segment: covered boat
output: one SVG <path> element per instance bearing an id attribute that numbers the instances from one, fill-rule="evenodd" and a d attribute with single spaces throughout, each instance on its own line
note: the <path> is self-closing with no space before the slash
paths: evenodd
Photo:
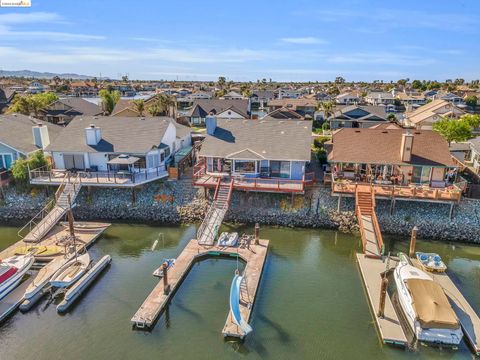
<path id="1" fill-rule="evenodd" d="M 26 272 L 30 269 L 34 261 L 34 257 L 30 254 L 25 255 L 16 255 L 6 259 L 0 261 L 0 299 L 4 298 L 7 294 L 13 290 L 21 281 Z"/>
<path id="2" fill-rule="evenodd" d="M 163 262 L 161 266 L 153 272 L 153 276 L 159 277 L 163 277 Z M 176 260 L 173 258 L 171 259 L 164 259 L 164 263 L 167 263 L 167 270 L 171 268 L 175 263 Z"/>
<path id="3" fill-rule="evenodd" d="M 421 264 L 423 269 L 430 272 L 445 272 L 447 268 L 446 266 L 439 255 L 435 253 L 430 253 L 416 252 L 416 256 L 419 261 Z"/>
<path id="4" fill-rule="evenodd" d="M 58 269 L 52 276 L 50 283 L 53 287 L 64 288 L 68 287 L 75 283 L 87 270 L 90 263 L 90 256 L 87 251 L 85 254 L 78 256 L 73 258 Z"/>
<path id="5" fill-rule="evenodd" d="M 226 246 L 231 247 L 236 246 L 236 245 L 238 241 L 239 237 L 237 232 L 229 233 L 225 232 L 221 234 L 218 241 L 218 245 L 221 246 Z"/>
<path id="6" fill-rule="evenodd" d="M 25 246 L 19 247 L 15 249 L 15 254 L 18 255 L 22 255 L 30 253 L 34 255 L 34 257 L 42 258 L 43 257 L 49 257 L 53 256 L 58 255 L 62 252 L 62 248 L 56 245 L 40 246 L 34 245 L 32 246 Z"/>
<path id="7" fill-rule="evenodd" d="M 400 254 L 400 262 L 397 266 L 394 273 L 394 277 L 397 288 L 399 301 L 408 323 L 415 334 L 418 340 L 441 345 L 458 345 L 462 338 L 463 334 L 458 320 L 441 286 L 434 281 L 428 274 L 410 264 L 405 254 Z"/>

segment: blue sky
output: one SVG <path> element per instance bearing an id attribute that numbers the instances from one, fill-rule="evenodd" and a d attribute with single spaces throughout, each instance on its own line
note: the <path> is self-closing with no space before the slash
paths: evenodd
<path id="1" fill-rule="evenodd" d="M 423 0 L 385 1 L 255 0 L 232 1 L 228 0 L 178 1 L 146 0 L 139 1 L 105 0 L 32 0 L 32 8 L 0 9 L 0 68 L 7 70 L 29 70 L 59 72 L 73 72 L 87 75 L 117 77 L 121 74 L 127 74 L 133 79 L 157 79 L 210 80 L 222 75 L 233 80 L 253 80 L 264 78 L 282 81 L 317 81 L 333 80 L 337 75 L 353 81 L 396 80 L 400 78 L 441 80 L 462 77 L 468 80 L 480 78 L 480 2 L 473 0 L 469 1 Z"/>

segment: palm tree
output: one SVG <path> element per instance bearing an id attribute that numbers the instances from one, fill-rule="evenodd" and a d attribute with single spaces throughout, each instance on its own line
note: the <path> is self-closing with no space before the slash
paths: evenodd
<path id="1" fill-rule="evenodd" d="M 138 112 L 141 117 L 144 116 L 145 104 L 144 99 L 133 100 L 133 107 L 136 112 Z"/>
<path id="2" fill-rule="evenodd" d="M 157 96 L 157 100 L 156 105 L 158 106 L 159 112 L 159 113 L 164 115 L 165 116 L 173 116 L 174 111 L 176 103 L 176 102 L 173 97 L 170 96 L 165 94 L 160 94 Z"/>
<path id="3" fill-rule="evenodd" d="M 160 109 L 157 103 L 155 103 L 149 107 L 148 108 L 147 110 L 150 115 L 153 116 L 159 116 L 160 114 Z"/>
<path id="4" fill-rule="evenodd" d="M 331 101 L 325 101 L 323 102 L 319 102 L 317 106 L 317 111 L 323 111 L 324 115 L 324 117 L 326 120 L 329 116 L 334 114 L 335 103 L 334 103 Z"/>
<path id="5" fill-rule="evenodd" d="M 111 91 L 104 89 L 99 91 L 99 95 L 102 100 L 102 106 L 103 110 L 107 115 L 111 114 L 116 104 L 120 98 L 120 94 L 119 91 Z"/>

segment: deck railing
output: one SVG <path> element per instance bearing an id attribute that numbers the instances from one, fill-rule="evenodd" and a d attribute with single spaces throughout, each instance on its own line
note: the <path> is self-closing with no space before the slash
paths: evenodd
<path id="1" fill-rule="evenodd" d="M 358 185 L 370 185 L 373 193 L 377 196 L 388 197 L 400 197 L 416 199 L 452 201 L 461 201 L 461 189 L 454 185 L 443 188 L 436 188 L 426 185 L 416 184 L 412 183 L 408 185 L 380 184 L 362 182 L 346 179 L 342 179 L 336 178 L 332 173 L 332 189 L 333 193 L 347 193 L 354 194 L 355 190 Z"/>

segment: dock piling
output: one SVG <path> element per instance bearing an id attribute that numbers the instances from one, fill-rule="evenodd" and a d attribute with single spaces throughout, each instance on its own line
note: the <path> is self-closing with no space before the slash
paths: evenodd
<path id="1" fill-rule="evenodd" d="M 256 223 L 255 226 L 255 245 L 258 245 L 259 243 L 259 235 L 260 227 L 259 223 Z"/>
<path id="2" fill-rule="evenodd" d="M 170 292 L 170 287 L 168 283 L 168 265 L 165 261 L 162 265 L 163 275 L 164 294 L 164 295 L 168 295 Z"/>
<path id="3" fill-rule="evenodd" d="M 415 225 L 413 229 L 412 228 L 411 238 L 410 242 L 409 255 L 411 258 L 414 257 L 415 252 L 416 240 L 418 228 Z"/>

